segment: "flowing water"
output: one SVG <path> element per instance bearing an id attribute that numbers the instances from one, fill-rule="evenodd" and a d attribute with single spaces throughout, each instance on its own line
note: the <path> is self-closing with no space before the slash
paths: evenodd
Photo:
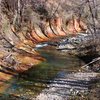
<path id="1" fill-rule="evenodd" d="M 51 83 L 54 82 L 53 80 L 58 77 L 58 78 L 62 78 L 66 76 L 66 74 L 72 73 L 73 72 L 77 72 L 80 66 L 81 66 L 85 63 L 82 61 L 77 57 L 69 55 L 65 53 L 60 52 L 53 49 L 49 49 L 44 48 L 44 49 L 39 50 L 43 57 L 46 58 L 46 61 L 36 66 L 35 66 L 24 73 L 18 77 L 14 77 L 11 81 L 5 83 L 4 86 L 5 87 L 7 86 L 6 90 L 2 93 L 4 95 L 1 95 L 0 100 L 36 100 L 31 98 L 33 98 L 38 96 L 42 91 L 46 89 L 48 90 L 51 88 L 49 88 Z M 55 99 L 47 99 L 50 100 L 57 100 Z M 38 100 L 44 100 L 42 98 Z"/>

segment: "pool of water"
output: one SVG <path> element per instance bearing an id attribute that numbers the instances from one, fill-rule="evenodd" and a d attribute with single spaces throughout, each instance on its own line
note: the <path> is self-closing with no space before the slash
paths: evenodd
<path id="1" fill-rule="evenodd" d="M 51 82 L 49 81 L 55 79 L 53 78 L 60 76 L 58 77 L 63 77 L 64 74 L 77 71 L 79 67 L 83 65 L 84 62 L 82 61 L 78 58 L 74 56 L 66 54 L 67 53 L 63 53 L 59 51 L 53 49 L 49 49 L 45 48 L 40 50 L 39 51 L 44 58 L 46 58 L 46 61 L 36 66 L 35 66 L 24 73 L 18 76 L 19 77 L 14 77 L 12 80 L 7 83 L 5 83 L 5 87 L 6 85 L 8 86 L 5 92 L 3 92 L 2 100 L 4 99 L 4 100 L 8 99 L 6 100 L 19 100 L 23 99 L 27 100 L 27 98 L 34 97 L 38 95 L 43 89 L 47 88 L 47 85 Z M 18 99 L 11 99 L 11 97 L 16 98 Z"/>

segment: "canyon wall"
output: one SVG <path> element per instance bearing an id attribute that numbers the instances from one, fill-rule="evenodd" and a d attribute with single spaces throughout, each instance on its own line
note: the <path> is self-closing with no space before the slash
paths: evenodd
<path id="1" fill-rule="evenodd" d="M 64 4 L 64 0 L 63 1 L 57 0 L 54 1 L 50 0 L 12 0 L 1 0 L 0 5 L 1 3 L 0 10 L 0 56 L 0 61 L 1 71 L 2 69 L 5 74 L 13 74 L 25 71 L 44 60 L 38 52 L 34 50 L 35 45 L 42 42 L 51 41 L 55 40 L 55 39 L 68 36 L 70 34 L 74 35 L 80 32 L 85 32 L 87 28 L 86 24 L 85 23 L 81 17 L 77 17 L 73 12 L 70 12 L 70 14 L 65 11 L 67 10 L 62 7 L 62 4 Z M 70 5 L 66 5 L 69 7 L 72 6 L 70 2 L 66 2 Z M 63 9 L 63 13 L 62 11 Z"/>

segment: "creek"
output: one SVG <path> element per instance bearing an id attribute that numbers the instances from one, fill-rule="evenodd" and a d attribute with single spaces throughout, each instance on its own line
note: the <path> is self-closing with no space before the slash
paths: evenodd
<path id="1" fill-rule="evenodd" d="M 51 92 L 50 87 L 52 83 L 53 87 L 56 81 L 56 86 L 57 86 L 57 82 L 60 83 L 61 83 L 60 86 L 58 84 L 58 88 L 59 87 L 62 86 L 62 82 L 64 83 L 65 81 L 65 86 L 67 81 L 68 85 L 69 80 L 67 80 L 63 81 L 57 81 L 59 79 L 64 79 L 64 76 L 65 78 L 67 74 L 79 72 L 80 67 L 86 63 L 84 62 L 77 57 L 72 55 L 70 55 L 66 53 L 58 51 L 52 48 L 46 47 L 41 49 L 39 51 L 46 60 L 46 61 L 39 64 L 30 69 L 17 77 L 15 77 L 8 82 L 4 83 L 4 87 L 8 86 L 7 87 L 7 88 L 2 94 L 2 89 L 1 92 L 2 96 L 1 94 L 0 100 L 45 100 L 43 99 L 36 99 L 36 97 L 40 95 L 43 91 L 44 90 L 50 90 Z M 52 98 L 54 99 L 50 98 L 52 99 L 44 99 L 47 100 L 60 100 L 62 99 L 58 99 Z M 70 81 L 70 84 L 74 84 L 75 82 L 74 83 Z M 67 90 L 66 85 L 65 87 L 65 92 Z M 62 94 L 64 91 L 61 91 Z M 87 85 L 87 84 L 88 83 L 84 84 Z M 59 92 L 61 89 L 60 87 L 60 89 Z M 62 100 L 64 100 L 63 98 Z"/>

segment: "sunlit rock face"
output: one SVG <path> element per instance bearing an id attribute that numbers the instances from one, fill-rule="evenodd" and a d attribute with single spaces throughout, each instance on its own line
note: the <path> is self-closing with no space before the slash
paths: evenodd
<path id="1" fill-rule="evenodd" d="M 51 20 L 47 22 L 46 22 L 44 30 L 44 34 L 41 30 L 42 29 L 39 29 L 38 25 L 36 29 L 35 27 L 32 31 L 32 33 L 30 33 L 33 39 L 37 41 L 38 42 L 42 42 L 51 40 L 57 38 L 69 35 L 70 34 L 75 34 L 76 32 L 76 34 L 80 32 L 85 32 L 87 28 L 85 23 L 83 22 L 79 19 L 73 19 L 69 20 L 66 24 L 66 29 L 64 29 L 62 21 L 62 18 L 58 17 L 56 18 Z"/>
<path id="2" fill-rule="evenodd" d="M 39 12 L 32 9 L 30 8 L 37 5 L 28 6 L 28 4 L 30 5 L 31 0 L 28 2 L 27 0 L 27 6 L 23 5 L 23 1 L 21 4 L 20 0 L 18 2 L 15 0 L 13 2 L 10 0 L 7 1 L 7 6 L 3 5 L 5 4 L 5 0 L 1 0 L 2 2 L 2 4 L 5 9 L 0 9 L 0 11 L 2 15 L 0 15 L 1 19 L 0 24 L 2 26 L 0 32 L 1 32 L 0 35 L 1 40 L 0 41 L 0 65 L 5 68 L 12 72 L 22 72 L 27 70 L 37 64 L 45 60 L 46 59 L 42 58 L 38 52 L 34 50 L 34 48 L 36 45 L 36 44 L 49 41 L 53 41 L 56 39 L 63 37 L 68 36 L 69 32 L 71 34 L 76 34 L 79 32 L 86 31 L 86 25 L 81 20 L 81 19 L 74 18 L 67 21 L 65 27 L 63 27 L 63 18 L 58 15 L 53 18 L 46 18 L 42 14 L 42 20 L 40 20 L 41 18 L 40 19 L 41 16 Z M 28 12 L 27 14 L 23 12 L 19 13 L 23 10 L 21 8 L 19 8 L 23 6 L 24 11 Z M 16 5 L 14 6 L 15 2 L 19 4 L 16 6 Z M 12 3 L 12 4 L 9 4 L 9 2 Z M 36 20 L 32 20 L 35 19 L 36 17 Z M 18 9 L 17 7 L 18 6 L 19 6 Z M 36 22 L 37 19 L 37 24 Z M 17 13 L 16 11 L 17 9 Z M 22 14 L 23 13 L 23 16 Z M 27 15 L 24 15 L 25 14 Z"/>
<path id="3" fill-rule="evenodd" d="M 83 22 L 81 22 L 83 21 L 77 18 L 74 19 L 70 20 L 69 20 L 67 24 L 67 30 L 72 33 L 73 32 L 74 33 L 78 33 L 84 31 L 82 32 L 86 31 L 87 27 L 85 23 Z"/>

